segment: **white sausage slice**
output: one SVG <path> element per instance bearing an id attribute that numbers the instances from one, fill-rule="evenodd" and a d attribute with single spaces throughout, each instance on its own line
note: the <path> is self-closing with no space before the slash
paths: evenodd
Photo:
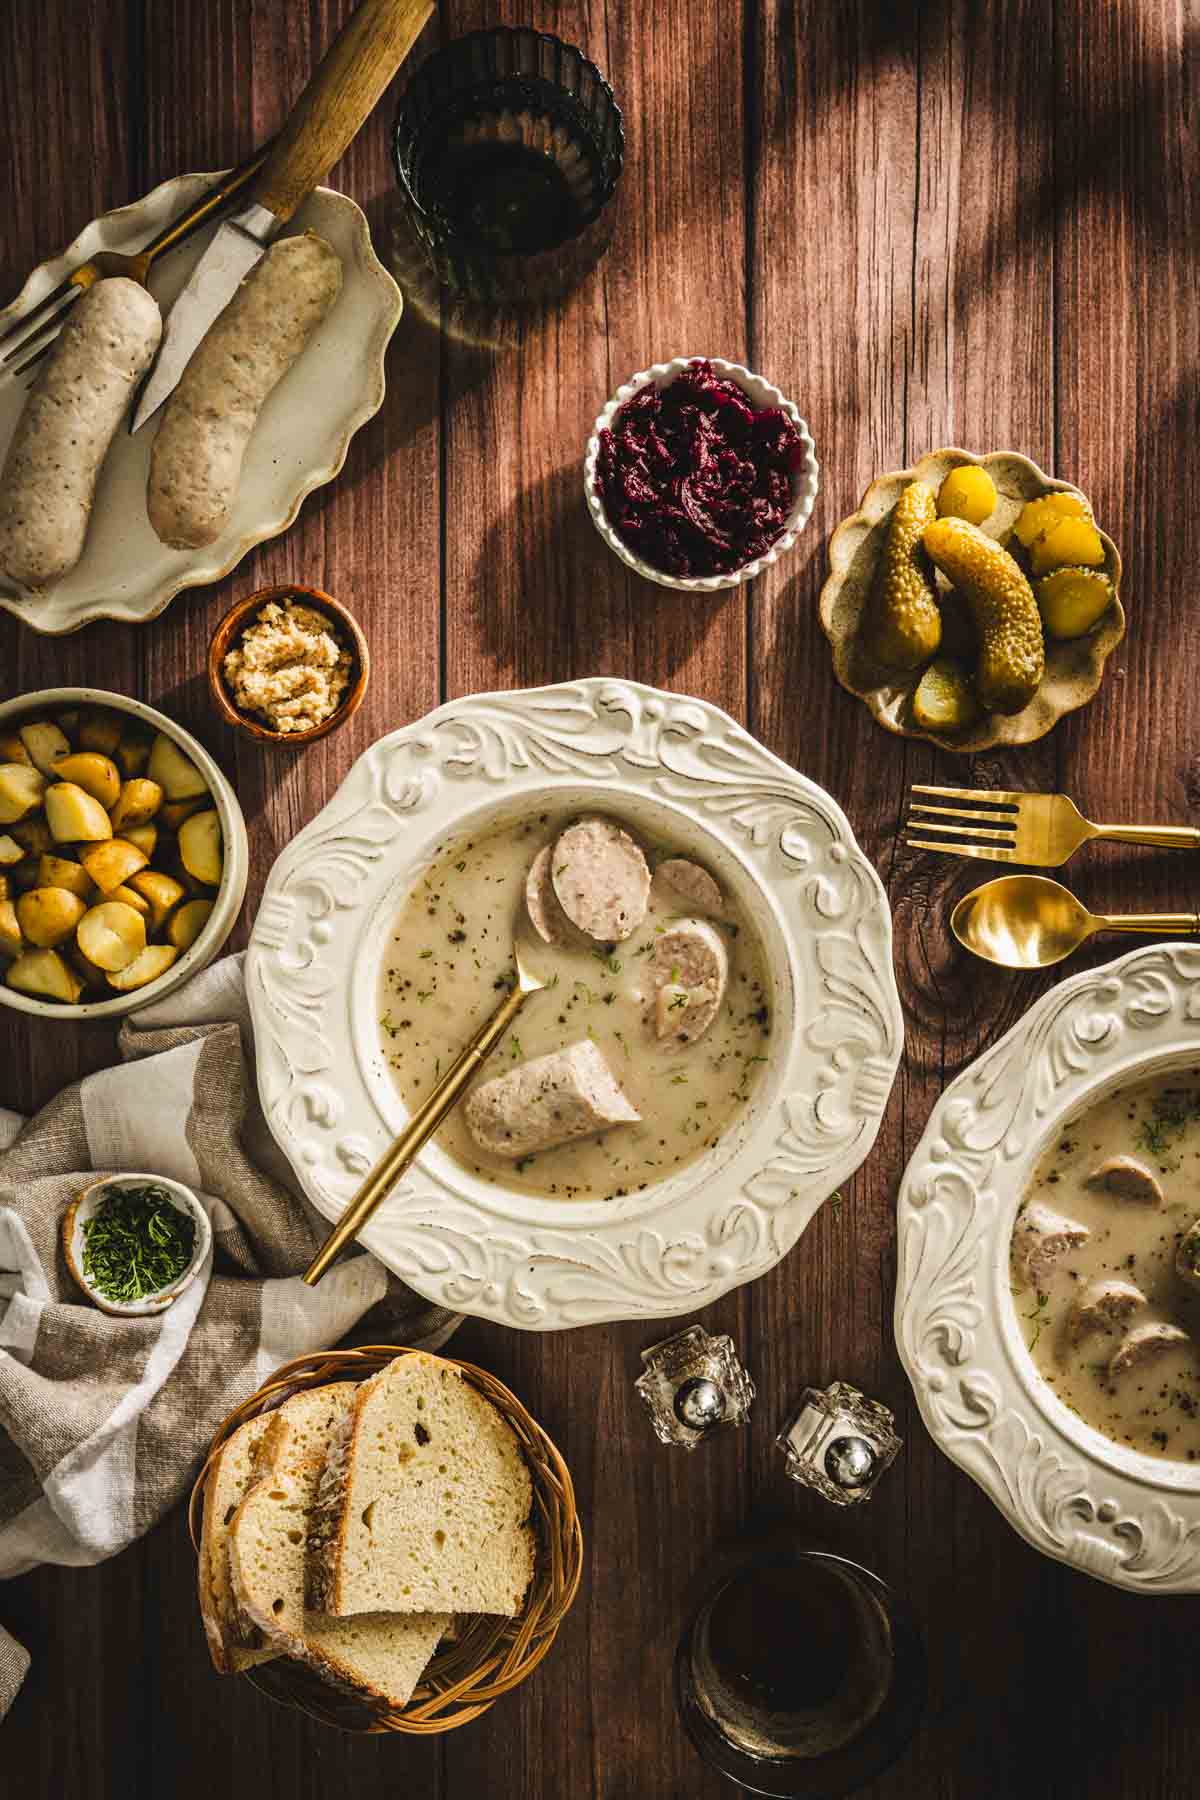
<path id="1" fill-rule="evenodd" d="M 1091 1233 L 1087 1227 L 1058 1213 L 1041 1201 L 1031 1201 L 1017 1219 L 1013 1235 L 1013 1255 L 1017 1270 L 1027 1285 L 1038 1288 L 1057 1260 L 1069 1249 L 1079 1247 L 1089 1239 Z"/>
<path id="2" fill-rule="evenodd" d="M 650 890 L 650 873 L 644 854 L 629 834 L 609 819 L 587 817 L 567 828 L 554 843 L 551 864 L 553 888 L 567 918 L 589 937 L 598 942 L 622 941 L 632 935 L 645 920 Z"/>
<path id="3" fill-rule="evenodd" d="M 640 1119 L 641 1115 L 626 1099 L 602 1053 L 592 1040 L 585 1039 L 565 1049 L 533 1059 L 475 1088 L 465 1101 L 464 1116 L 469 1130 L 481 1148 L 498 1155 L 517 1158 Z"/>
<path id="4" fill-rule="evenodd" d="M 1124 1155 L 1118 1155 L 1097 1166 L 1088 1176 L 1087 1183 L 1089 1187 L 1110 1193 L 1114 1198 L 1135 1204 L 1158 1207 L 1164 1203 L 1163 1191 L 1153 1172 L 1137 1159 Z"/>
<path id="5" fill-rule="evenodd" d="M 68 574 L 82 556 L 99 471 L 136 387 L 151 362 L 161 338 L 162 322 L 158 304 L 143 286 L 122 276 L 99 280 L 75 304 L 23 408 L 0 475 L 0 569 L 21 585 L 37 589 Z"/>
<path id="6" fill-rule="evenodd" d="M 715 880 L 701 865 L 684 858 L 670 858 L 659 864 L 654 873 L 656 879 L 665 884 L 672 895 L 685 900 L 689 906 L 708 913 L 720 912 L 723 902 L 721 892 Z"/>
<path id="7" fill-rule="evenodd" d="M 1109 1377 L 1115 1380 L 1131 1369 L 1142 1367 L 1156 1360 L 1169 1351 L 1187 1345 L 1190 1341 L 1188 1334 L 1176 1326 L 1163 1322 L 1155 1322 L 1135 1327 L 1126 1334 L 1108 1365 Z"/>
<path id="8" fill-rule="evenodd" d="M 688 1044 L 703 1035 L 715 1018 L 725 994 L 728 976 L 728 955 L 721 934 L 706 920 L 691 917 L 678 922 L 656 939 L 654 959 L 656 991 L 656 1032 L 660 1038 L 671 1037 Z"/>
<path id="9" fill-rule="evenodd" d="M 1136 1311 L 1146 1306 L 1145 1296 L 1137 1286 L 1122 1279 L 1105 1279 L 1091 1283 L 1080 1293 L 1069 1314 L 1067 1326 L 1068 1340 L 1076 1346 L 1099 1330 L 1110 1334 L 1119 1326 L 1124 1326 Z"/>
<path id="10" fill-rule="evenodd" d="M 266 252 L 200 341 L 165 408 L 151 456 L 147 497 L 150 522 L 161 541 L 176 548 L 202 547 L 214 542 L 226 528 L 236 500 L 245 452 L 264 403 L 299 355 L 338 297 L 342 283 L 341 261 L 331 246 L 313 232 L 277 241 Z"/>
<path id="11" fill-rule="evenodd" d="M 1175 1261 L 1176 1272 L 1183 1283 L 1195 1290 L 1200 1291 L 1200 1219 L 1197 1219 L 1184 1234 L 1177 1249 Z"/>
<path id="12" fill-rule="evenodd" d="M 546 846 L 534 857 L 527 874 L 525 892 L 527 913 L 534 930 L 545 943 L 556 946 L 562 946 L 572 941 L 572 927 L 565 915 L 555 893 L 551 877 L 551 859 L 554 846 Z"/>

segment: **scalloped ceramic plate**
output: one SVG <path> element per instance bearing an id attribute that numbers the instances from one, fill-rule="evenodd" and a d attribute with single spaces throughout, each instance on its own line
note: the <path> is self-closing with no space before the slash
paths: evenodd
<path id="1" fill-rule="evenodd" d="M 41 633 L 65 634 L 103 617 L 138 623 L 158 615 L 181 589 L 213 583 L 228 574 L 251 548 L 289 528 L 306 496 L 340 472 L 353 434 L 380 408 L 384 395 L 384 352 L 402 312 L 401 293 L 374 254 L 365 216 L 352 199 L 320 187 L 304 203 L 287 231 L 317 230 L 343 259 L 344 285 L 337 302 L 299 359 L 265 404 L 245 458 L 242 487 L 228 528 L 215 543 L 201 550 L 175 550 L 161 544 L 150 526 L 145 501 L 147 470 L 158 419 L 133 436 L 122 426 L 104 463 L 83 557 L 64 579 L 38 593 L 25 593 L 0 573 L 0 605 Z M 56 286 L 69 271 L 99 248 L 129 252 L 138 249 L 220 177 L 211 173 L 176 176 L 133 204 L 106 214 L 89 224 L 62 255 L 34 270 L 17 299 L 0 313 L 0 332 Z M 215 222 L 159 262 L 150 284 L 165 313 L 218 228 Z M 5 454 L 28 389 L 24 383 L 0 383 L 0 462 Z"/>
<path id="2" fill-rule="evenodd" d="M 868 489 L 859 510 L 836 528 L 829 545 L 829 574 L 819 596 L 820 620 L 832 648 L 834 672 L 840 684 L 863 701 L 883 728 L 902 736 L 920 738 L 956 752 L 971 752 L 1032 742 L 1048 734 L 1060 717 L 1086 704 L 1098 691 L 1107 657 L 1125 635 L 1125 616 L 1119 596 L 1122 566 L 1115 544 L 1101 531 L 1106 557 L 1104 567 L 1118 596 L 1090 635 L 1071 641 L 1047 640 L 1046 676 L 1032 702 L 1017 715 L 988 714 L 970 731 L 951 736 L 919 730 L 911 720 L 911 698 L 919 675 L 902 682 L 887 679 L 864 655 L 858 644 L 860 622 L 893 508 L 903 488 L 915 479 L 926 480 L 936 491 L 950 469 L 967 464 L 984 467 L 996 486 L 999 502 L 985 525 L 990 536 L 1005 537 L 1026 501 L 1056 491 L 1081 492 L 1070 483 L 1049 477 L 1027 457 L 1007 451 L 980 456 L 950 447 L 930 453 L 911 468 L 879 477 Z"/>
<path id="3" fill-rule="evenodd" d="M 1065 1405 L 1045 1382 L 1026 1349 L 1009 1282 L 1009 1249 L 1014 1217 L 1045 1146 L 1094 1101 L 1126 1082 L 1196 1063 L 1200 1050 L 1200 949 L 1176 943 L 1144 948 L 1065 982 L 1042 998 L 1007 1035 L 945 1090 L 902 1180 L 898 1199 L 899 1263 L 895 1320 L 897 1344 L 927 1427 L 938 1446 L 977 1482 L 1027 1541 L 1040 1551 L 1114 1585 L 1143 1593 L 1200 1592 L 1200 1466 L 1148 1457 L 1101 1434 Z"/>
<path id="4" fill-rule="evenodd" d="M 902 1051 L 903 1021 L 892 966 L 887 897 L 836 803 L 713 706 L 625 681 L 594 678 L 553 687 L 461 699 L 378 741 L 357 763 L 326 809 L 285 849 L 270 874 L 245 965 L 263 1112 L 317 1210 L 333 1221 L 407 1117 L 387 1068 L 378 1019 L 378 978 L 384 947 L 403 898 L 449 837 L 546 805 L 604 810 L 665 833 L 705 861 L 758 925 L 773 985 L 772 1054 L 748 1110 L 706 1158 L 643 1192 L 610 1202 L 556 1201 L 503 1190 L 471 1175 L 432 1143 L 361 1234 L 365 1246 L 420 1293 L 448 1307 L 531 1330 L 691 1312 L 772 1267 L 791 1249 L 820 1205 L 861 1164 L 874 1142 Z"/>

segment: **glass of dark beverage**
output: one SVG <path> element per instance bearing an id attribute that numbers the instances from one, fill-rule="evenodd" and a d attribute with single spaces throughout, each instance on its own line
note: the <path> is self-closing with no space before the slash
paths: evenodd
<path id="1" fill-rule="evenodd" d="M 565 292 L 600 258 L 611 230 L 611 202 L 623 164 L 623 123 L 611 89 L 595 65 L 577 49 L 548 34 L 526 29 L 494 28 L 455 39 L 422 66 L 403 92 L 394 131 L 393 152 L 404 208 L 436 276 L 457 299 L 511 306 L 540 302 Z"/>
<path id="2" fill-rule="evenodd" d="M 875 1574 L 839 1556 L 812 1549 L 774 1546 L 754 1554 L 712 1584 L 689 1621 L 675 1656 L 676 1701 L 686 1730 L 703 1759 L 753 1794 L 777 1797 L 811 1796 L 826 1800 L 851 1794 L 881 1773 L 900 1755 L 916 1729 L 925 1702 L 926 1668 L 922 1644 L 907 1610 Z"/>

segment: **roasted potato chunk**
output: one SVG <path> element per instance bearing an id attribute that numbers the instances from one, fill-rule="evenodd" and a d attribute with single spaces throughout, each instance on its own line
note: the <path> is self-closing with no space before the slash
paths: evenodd
<path id="1" fill-rule="evenodd" d="M 13 824 L 9 835 L 23 848 L 26 856 L 37 858 L 53 849 L 53 841 L 45 817 L 39 812 Z"/>
<path id="2" fill-rule="evenodd" d="M 181 883 L 165 872 L 147 868 L 132 877 L 129 885 L 149 903 L 152 928 L 155 932 L 161 929 L 166 918 L 185 896 L 185 890 Z"/>
<path id="3" fill-rule="evenodd" d="M 144 774 L 151 752 L 152 734 L 135 727 L 126 730 L 117 747 L 115 758 L 124 778 L 128 779 Z"/>
<path id="4" fill-rule="evenodd" d="M 185 820 L 197 812 L 206 808 L 210 803 L 209 794 L 204 795 L 177 802 L 165 802 L 157 816 L 164 829 L 176 832 Z"/>
<path id="5" fill-rule="evenodd" d="M 129 885 L 124 883 L 107 894 L 105 898 L 132 906 L 145 919 L 149 918 L 151 910 L 148 900 Z"/>
<path id="6" fill-rule="evenodd" d="M 51 835 L 56 842 L 92 842 L 111 838 L 112 830 L 107 813 L 101 804 L 77 784 L 68 781 L 52 784 L 45 792 L 46 819 Z"/>
<path id="7" fill-rule="evenodd" d="M 0 824 L 10 824 L 21 820 L 41 803 L 47 784 L 44 776 L 29 763 L 0 763 Z"/>
<path id="8" fill-rule="evenodd" d="M 107 811 L 117 803 L 121 785 L 119 771 L 111 759 L 97 752 L 82 752 L 62 756 L 51 772 L 53 780 L 73 783 L 95 798 Z"/>
<path id="9" fill-rule="evenodd" d="M 141 916 L 132 906 L 109 900 L 87 910 L 80 919 L 77 930 L 77 941 L 82 953 L 94 964 L 107 973 L 117 972 L 126 967 L 146 946 L 145 922 Z"/>
<path id="10" fill-rule="evenodd" d="M 104 707 L 89 707 L 81 711 L 78 734 L 78 743 L 81 750 L 98 752 L 109 758 L 114 757 L 121 739 L 124 722 L 120 715 Z"/>
<path id="11" fill-rule="evenodd" d="M 179 854 L 184 867 L 188 873 L 208 886 L 216 886 L 221 880 L 223 865 L 223 842 L 219 818 L 215 810 L 210 809 L 185 820 L 179 831 Z"/>
<path id="12" fill-rule="evenodd" d="M 196 767 L 166 734 L 160 733 L 155 737 L 151 750 L 147 770 L 150 779 L 158 783 L 169 801 L 176 802 L 207 795 L 209 785 Z"/>
<path id="13" fill-rule="evenodd" d="M 114 833 L 124 835 L 128 827 L 136 828 L 146 823 L 156 814 L 163 802 L 163 790 L 155 781 L 141 777 L 134 777 L 124 782 L 110 816 Z"/>
<path id="14" fill-rule="evenodd" d="M 0 763 L 18 763 L 32 767 L 32 761 L 18 733 L 14 732 L 0 732 Z"/>
<path id="15" fill-rule="evenodd" d="M 121 992 L 130 991 L 145 985 L 156 979 L 170 967 L 179 955 L 179 951 L 173 944 L 153 944 L 146 947 L 123 970 L 107 975 L 108 983 L 114 989 Z"/>
<path id="16" fill-rule="evenodd" d="M 167 939 L 182 953 L 190 948 L 203 930 L 213 910 L 213 902 L 205 899 L 196 899 L 179 906 L 170 918 L 167 928 Z"/>
<path id="17" fill-rule="evenodd" d="M 77 1005 L 82 990 L 82 983 L 61 955 L 54 949 L 34 949 L 23 952 L 9 968 L 4 979 L 10 988 L 37 998 L 49 999 Z"/>
<path id="18" fill-rule="evenodd" d="M 159 834 L 156 826 L 151 823 L 139 826 L 123 828 L 120 835 L 144 852 L 148 860 L 153 858 L 158 841 Z"/>
<path id="19" fill-rule="evenodd" d="M 44 886 L 34 888 L 22 895 L 16 904 L 16 913 L 22 934 L 28 943 L 38 948 L 55 948 L 71 937 L 86 909 L 85 902 L 76 894 L 62 888 Z"/>
<path id="20" fill-rule="evenodd" d="M 120 838 L 112 838 L 88 847 L 81 852 L 80 863 L 101 893 L 107 895 L 146 867 L 148 858 L 136 846 Z"/>
<path id="21" fill-rule="evenodd" d="M 51 721 L 40 720 L 27 723 L 19 728 L 19 735 L 33 765 L 48 779 L 54 778 L 55 763 L 70 753 L 71 748 L 69 740 L 59 726 Z"/>
<path id="22" fill-rule="evenodd" d="M 15 907 L 9 899 L 0 900 L 0 952 L 10 957 L 18 957 L 24 949 L 24 943 Z"/>
<path id="23" fill-rule="evenodd" d="M 11 866 L 22 860 L 25 854 L 25 850 L 18 841 L 9 834 L 0 834 L 0 868 Z"/>
<path id="24" fill-rule="evenodd" d="M 79 863 L 51 854 L 44 853 L 38 858 L 37 877 L 39 886 L 64 889 L 84 900 L 88 900 L 93 891 L 93 883 L 87 872 Z"/>

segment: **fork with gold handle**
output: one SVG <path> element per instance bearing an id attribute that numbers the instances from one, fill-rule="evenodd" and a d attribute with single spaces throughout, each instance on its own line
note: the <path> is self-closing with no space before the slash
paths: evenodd
<path id="1" fill-rule="evenodd" d="M 1067 796 L 992 789 L 976 790 L 913 784 L 909 804 L 906 843 L 912 848 L 1045 868 L 1061 867 L 1085 843 L 1101 840 L 1164 848 L 1200 849 L 1200 829 L 1186 826 L 1095 824 L 1084 817 Z M 931 804 L 925 797 L 956 804 Z"/>

